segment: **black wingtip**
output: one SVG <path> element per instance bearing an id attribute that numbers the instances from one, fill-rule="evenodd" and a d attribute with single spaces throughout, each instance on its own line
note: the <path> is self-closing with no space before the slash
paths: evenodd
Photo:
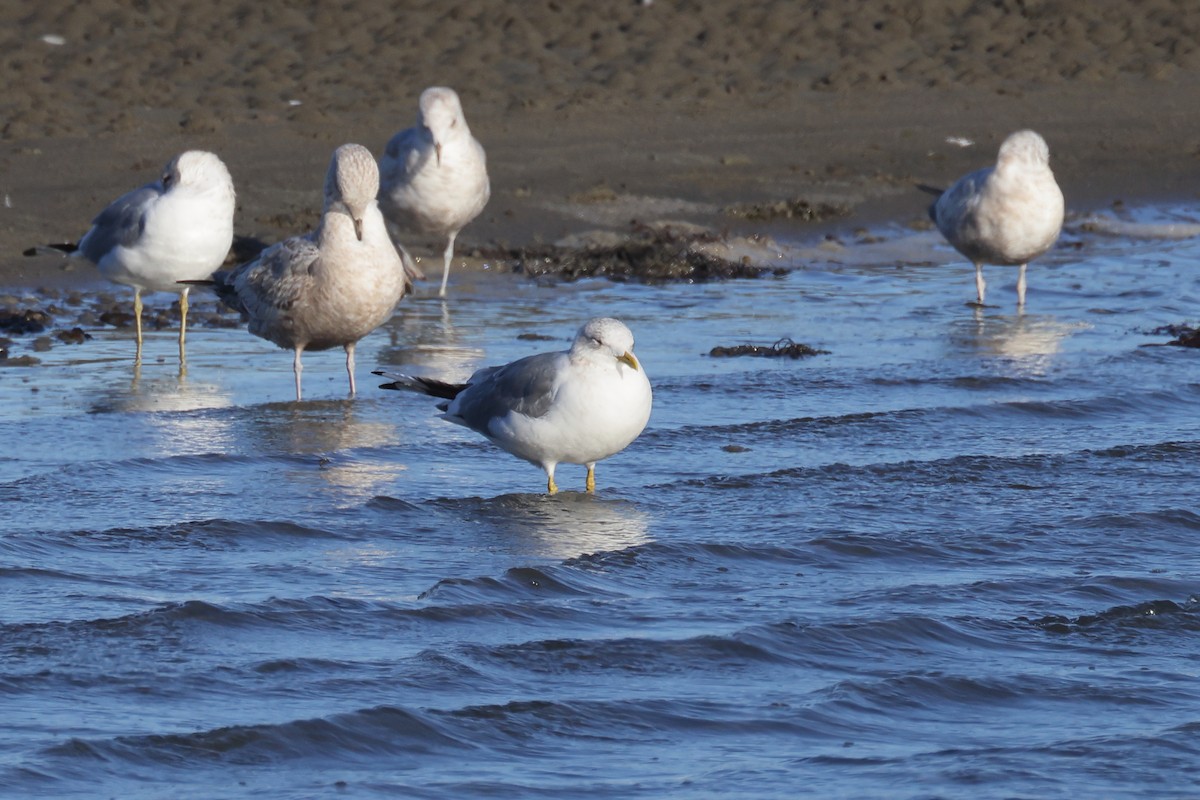
<path id="1" fill-rule="evenodd" d="M 71 254 L 78 250 L 78 243 L 52 243 L 45 245 L 41 245 L 28 248 L 22 251 L 23 256 L 29 257 L 46 254 L 52 252 L 58 254 Z"/>
<path id="2" fill-rule="evenodd" d="M 429 378 L 419 377 L 413 378 L 420 386 L 420 390 L 426 394 L 439 399 L 452 400 L 466 388 L 466 384 L 454 384 Z"/>
<path id="3" fill-rule="evenodd" d="M 380 384 L 378 388 L 392 390 L 399 390 L 411 388 L 397 381 L 389 381 L 388 383 Z M 388 377 L 389 374 L 381 370 L 373 370 L 370 374 L 383 377 Z"/>
<path id="4" fill-rule="evenodd" d="M 407 390 L 419 392 L 439 399 L 452 400 L 465 388 L 467 384 L 454 384 L 434 379 L 417 376 L 394 376 L 399 379 L 383 384 L 378 388 L 396 390 Z M 388 377 L 394 374 L 376 370 L 371 374 Z"/>

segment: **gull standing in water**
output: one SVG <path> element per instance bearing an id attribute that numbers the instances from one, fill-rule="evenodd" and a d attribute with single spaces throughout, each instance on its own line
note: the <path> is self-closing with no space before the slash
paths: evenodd
<path id="1" fill-rule="evenodd" d="M 1050 249 L 1060 235 L 1064 214 L 1064 197 L 1049 166 L 1049 149 L 1043 138 L 1032 130 L 1022 130 L 1009 135 L 1001 145 L 996 164 L 966 175 L 940 196 L 929 212 L 938 228 L 951 245 L 974 263 L 976 272 L 977 304 L 984 305 L 986 286 L 982 271 L 983 264 L 1020 265 L 1017 287 L 1019 308 L 1025 305 L 1027 263 Z"/>
<path id="2" fill-rule="evenodd" d="M 532 355 L 502 366 L 481 369 L 460 385 L 420 377 L 374 372 L 394 381 L 381 386 L 386 389 L 410 389 L 448 401 L 437 406 L 443 411 L 442 418 L 480 433 L 506 451 L 542 468 L 546 472 L 548 493 L 556 494 L 555 467 L 561 462 L 587 465 L 586 490 L 595 491 L 594 463 L 621 451 L 637 438 L 648 422 L 652 404 L 652 387 L 633 352 L 634 338 L 627 326 L 613 318 L 595 318 L 582 325 L 568 351 Z"/>
<path id="3" fill-rule="evenodd" d="M 418 124 L 396 134 L 389 142 L 381 162 L 381 208 L 394 229 L 415 228 L 426 233 L 447 237 L 443 274 L 439 295 L 444 297 L 457 233 L 483 210 L 491 194 L 484 149 L 472 135 L 465 118 L 458 95 L 448 87 L 429 87 L 420 96 Z"/>
<path id="4" fill-rule="evenodd" d="M 378 165 L 368 149 L 356 144 L 345 144 L 335 150 L 325 181 L 323 214 L 316 230 L 304 236 L 292 237 L 267 249 L 255 260 L 211 276 L 216 293 L 249 320 L 249 332 L 295 352 L 293 363 L 297 401 L 301 399 L 302 352 L 344 347 L 351 396 L 355 395 L 354 354 L 356 343 L 388 319 L 407 289 L 407 279 L 400 256 L 390 239 L 376 201 L 379 184 Z"/>
<path id="5" fill-rule="evenodd" d="M 90 229 L 79 242 L 74 254 L 92 261 L 107 279 L 133 288 L 137 346 L 135 360 L 140 363 L 142 348 L 142 291 L 174 292 L 180 295 L 179 358 L 184 364 L 189 286 L 179 282 L 207 278 L 222 265 L 232 246 L 235 205 L 235 191 L 229 171 L 217 155 L 203 151 L 187 151 L 169 161 L 158 180 L 117 198 L 95 218 Z"/>

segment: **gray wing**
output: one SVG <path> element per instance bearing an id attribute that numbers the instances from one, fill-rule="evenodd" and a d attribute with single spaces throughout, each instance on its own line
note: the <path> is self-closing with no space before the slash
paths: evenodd
<path id="1" fill-rule="evenodd" d="M 156 182 L 132 191 L 120 197 L 104 209 L 92 222 L 92 226 L 78 244 L 79 253 L 96 264 L 118 245 L 129 246 L 138 240 L 144 229 L 146 211 L 154 201 L 163 194 L 162 185 Z"/>
<path id="2" fill-rule="evenodd" d="M 478 371 L 468 380 L 466 388 L 449 405 L 446 415 L 476 430 L 487 434 L 492 419 L 514 412 L 533 418 L 544 416 L 553 404 L 561 374 L 570 365 L 567 353 L 545 353 L 527 357 L 503 366 L 487 368 Z"/>
<path id="3" fill-rule="evenodd" d="M 986 167 L 964 176 L 938 198 L 934 206 L 934 218 L 938 228 L 952 242 L 964 234 L 964 228 L 973 226 L 973 212 L 982 188 L 992 173 L 994 167 Z"/>
<path id="4" fill-rule="evenodd" d="M 381 161 L 381 177 L 383 193 L 387 193 L 392 187 L 407 183 L 409 175 L 417 171 L 421 163 L 431 157 L 434 152 L 432 135 L 427 128 L 416 126 L 401 131 L 392 137 L 385 150 L 384 157 Z"/>
<path id="5" fill-rule="evenodd" d="M 213 276 L 217 293 L 229 305 L 252 320 L 269 322 L 284 316 L 298 303 L 303 301 L 311 291 L 314 281 L 312 272 L 320 256 L 319 247 L 309 237 L 293 237 L 268 248 L 255 260 L 239 266 L 230 271 L 218 272 Z"/>

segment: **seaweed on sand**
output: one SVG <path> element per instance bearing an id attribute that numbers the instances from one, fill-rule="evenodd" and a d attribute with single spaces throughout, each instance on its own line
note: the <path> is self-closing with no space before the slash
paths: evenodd
<path id="1" fill-rule="evenodd" d="M 852 212 L 848 206 L 821 202 L 814 203 L 803 199 L 793 198 L 775 202 L 759 203 L 750 203 L 726 207 L 723 211 L 726 215 L 754 221 L 766 221 L 780 219 L 796 220 L 808 222 L 815 222 L 847 216 Z"/>
<path id="2" fill-rule="evenodd" d="M 697 233 L 668 226 L 654 227 L 635 223 L 629 236 L 615 243 L 566 247 L 554 245 L 540 245 L 483 252 L 484 256 L 506 263 L 513 271 L 535 276 L 555 276 L 568 281 L 591 277 L 605 277 L 617 282 L 636 281 L 647 283 L 702 282 L 740 278 L 758 278 L 768 274 L 778 274 L 779 270 L 752 264 L 748 259 L 728 260 L 704 251 L 697 245 L 719 241 L 719 237 L 707 232 Z"/>

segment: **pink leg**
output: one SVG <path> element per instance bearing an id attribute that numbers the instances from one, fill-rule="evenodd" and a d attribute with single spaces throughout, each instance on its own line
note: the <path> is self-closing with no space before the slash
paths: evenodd
<path id="1" fill-rule="evenodd" d="M 458 232 L 454 231 L 449 234 L 447 247 L 444 252 L 444 266 L 443 277 L 439 293 L 439 296 L 444 297 L 446 293 L 449 272 L 453 256 L 454 243 Z"/>
<path id="2" fill-rule="evenodd" d="M 293 365 L 295 382 L 296 400 L 299 401 L 302 399 L 301 385 L 302 373 L 303 370 L 301 360 L 302 353 L 304 348 L 303 345 L 297 345 L 294 350 L 294 360 Z"/>
<path id="3" fill-rule="evenodd" d="M 355 365 L 355 352 L 356 342 L 350 342 L 344 346 L 346 354 L 346 366 L 349 378 L 350 396 L 354 397 L 356 393 L 356 386 L 354 373 Z"/>

